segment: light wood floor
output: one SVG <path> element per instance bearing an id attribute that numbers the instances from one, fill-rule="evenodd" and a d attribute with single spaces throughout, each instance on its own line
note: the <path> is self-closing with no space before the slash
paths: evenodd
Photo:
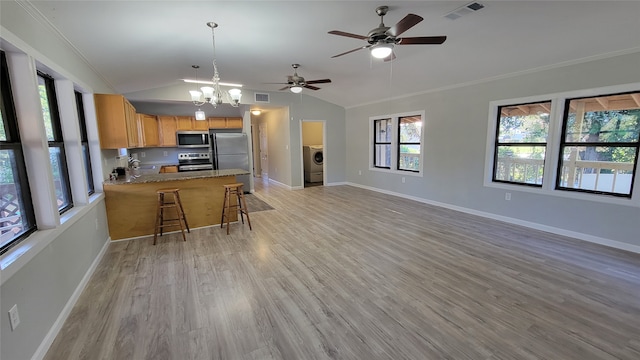
<path id="1" fill-rule="evenodd" d="M 258 184 L 257 195 L 276 209 L 251 214 L 253 229 L 233 223 L 229 237 L 219 227 L 193 231 L 184 243 L 177 235 L 165 235 L 152 247 L 152 239 L 113 243 L 45 358 L 49 359 L 504 359 L 640 359 L 640 255 L 633 254 L 410 201 L 349 186 L 317 187 L 296 191 Z"/>

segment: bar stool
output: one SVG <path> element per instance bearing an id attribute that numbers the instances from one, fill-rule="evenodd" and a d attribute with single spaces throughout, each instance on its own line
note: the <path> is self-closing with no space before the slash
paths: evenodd
<path id="1" fill-rule="evenodd" d="M 156 191 L 158 196 L 157 209 L 157 214 L 155 224 L 154 238 L 153 245 L 156 244 L 158 233 L 158 231 L 162 237 L 164 227 L 171 227 L 180 226 L 183 239 L 185 242 L 186 240 L 184 232 L 185 227 L 190 234 L 190 231 L 180 198 L 178 188 L 171 188 L 169 189 L 160 189 Z M 177 217 L 174 219 L 165 219 L 165 209 L 170 209 L 174 209 Z M 169 202 L 165 201 L 165 195 L 173 195 L 173 201 Z"/>
<path id="2" fill-rule="evenodd" d="M 221 228 L 223 227 L 225 218 L 227 223 L 227 235 L 229 235 L 229 226 L 231 211 L 236 211 L 240 213 L 241 220 L 244 225 L 244 215 L 246 215 L 248 224 L 251 231 L 252 229 L 250 221 L 249 214 L 246 204 L 243 189 L 243 183 L 235 183 L 233 184 L 229 184 L 223 185 L 225 189 L 223 208 L 221 220 Z M 231 204 L 231 200 L 233 195 L 235 195 L 237 200 L 236 204 Z"/>

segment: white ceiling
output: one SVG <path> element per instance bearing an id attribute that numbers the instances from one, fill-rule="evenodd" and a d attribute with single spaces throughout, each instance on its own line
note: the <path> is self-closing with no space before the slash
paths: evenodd
<path id="1" fill-rule="evenodd" d="M 304 90 L 307 94 L 347 107 L 499 76 L 609 54 L 640 51 L 640 1 L 481 1 L 486 8 L 453 21 L 442 16 L 470 2 L 464 1 L 96 1 L 79 1 L 30 1 L 37 9 L 77 50 L 116 91 L 124 94 L 182 84 L 181 79 L 195 77 L 191 64 L 200 64 L 199 79 L 210 78 L 212 53 L 210 30 L 205 24 L 210 21 L 219 23 L 216 33 L 217 62 L 222 81 L 243 83 L 245 89 L 275 91 L 283 86 L 264 83 L 286 81 L 286 76 L 292 74 L 291 63 L 301 63 L 298 73 L 308 80 L 331 78 L 333 83 L 319 85 L 319 91 Z M 402 35 L 406 37 L 444 35 L 449 38 L 443 45 L 409 45 L 396 47 L 397 58 L 392 62 L 373 61 L 365 49 L 333 60 L 331 56 L 367 44 L 362 40 L 331 35 L 327 31 L 336 30 L 365 35 L 380 23 L 374 9 L 380 5 L 389 5 L 390 9 L 384 23 L 390 27 L 410 12 L 425 17 L 423 21 Z"/>

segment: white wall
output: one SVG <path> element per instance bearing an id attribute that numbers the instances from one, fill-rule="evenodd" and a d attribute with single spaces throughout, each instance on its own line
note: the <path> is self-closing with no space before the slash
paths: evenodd
<path id="1" fill-rule="evenodd" d="M 431 202 L 436 202 L 493 217 L 506 219 L 572 235 L 579 235 L 583 239 L 625 247 L 640 249 L 640 238 L 638 231 L 640 208 L 531 193 L 513 188 L 511 201 L 505 201 L 505 190 L 483 186 L 489 105 L 490 101 L 631 83 L 640 81 L 640 52 L 500 79 L 472 85 L 418 95 L 347 109 L 346 122 L 346 135 L 349 140 L 346 151 L 346 175 L 348 182 Z M 401 182 L 402 175 L 390 174 L 369 170 L 369 117 L 425 109 L 424 177 L 406 176 L 406 183 Z"/>
<path id="2" fill-rule="evenodd" d="M 108 243 L 105 205 L 101 184 L 96 183 L 97 194 L 88 199 L 76 199 L 75 206 L 61 217 L 55 216 L 51 223 L 39 224 L 39 230 L 1 257 L 0 315 L 0 359 L 28 359 L 41 356 L 57 331 L 86 280 L 89 273 Z M 50 29 L 39 20 L 27 2 L 0 1 L 0 48 L 10 54 L 14 53 L 25 54 L 26 64 L 32 57 L 41 68 L 56 74 L 56 79 L 63 79 L 62 84 L 69 81 L 86 93 L 97 92 L 112 92 L 111 87 L 102 79 L 65 43 L 59 40 Z M 95 116 L 87 116 L 89 135 L 92 156 L 99 154 Z M 10 328 L 8 311 L 15 303 L 18 307 L 21 323 L 13 332 Z M 33 173 L 28 167 L 31 183 L 42 184 L 42 167 Z M 37 129 L 31 129 L 28 138 L 38 140 Z M 98 174 L 102 161 L 94 161 L 94 171 Z M 27 162 L 40 156 L 27 151 Z M 92 101 L 85 101 L 85 110 L 91 110 Z M 32 82 L 18 79 L 22 88 Z M 77 145 L 68 151 L 78 151 Z M 21 124 L 29 120 L 22 118 Z M 73 128 L 77 124 L 66 124 Z M 46 153 L 42 157 L 49 161 Z M 65 90 L 70 90 L 68 82 Z M 65 139 L 65 143 L 75 139 Z"/>
<path id="3" fill-rule="evenodd" d="M 303 146 L 318 145 L 323 145 L 323 123 L 320 121 L 304 121 L 302 124 L 302 128 Z"/>
<path id="4" fill-rule="evenodd" d="M 267 171 L 270 179 L 282 184 L 287 185 L 291 185 L 291 165 L 290 136 L 288 122 L 289 113 L 287 108 L 278 108 L 265 113 L 261 120 L 267 124 L 268 152 L 268 167 Z"/>

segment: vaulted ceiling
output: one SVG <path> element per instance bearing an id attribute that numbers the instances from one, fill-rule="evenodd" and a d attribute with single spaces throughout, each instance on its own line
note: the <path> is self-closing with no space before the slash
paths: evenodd
<path id="1" fill-rule="evenodd" d="M 220 25 L 216 30 L 216 55 L 222 81 L 240 83 L 248 90 L 277 91 L 283 86 L 266 83 L 285 82 L 293 72 L 292 63 L 302 64 L 297 73 L 308 80 L 330 78 L 333 83 L 317 85 L 322 89 L 316 91 L 305 89 L 304 93 L 346 107 L 498 77 L 503 75 L 612 55 L 640 51 L 640 1 L 482 1 L 484 8 L 452 21 L 444 15 L 470 3 L 464 1 L 108 1 L 30 1 L 25 4 L 69 42 L 116 92 L 125 94 L 180 85 L 184 86 L 181 79 L 195 77 L 191 64 L 200 64 L 199 78 L 210 78 L 212 57 L 211 32 L 206 23 L 212 20 Z M 380 24 L 374 9 L 381 5 L 389 5 L 390 11 L 384 19 L 386 26 L 392 26 L 410 12 L 425 19 L 402 35 L 407 37 L 446 35 L 448 40 L 443 45 L 417 45 L 395 46 L 396 59 L 390 62 L 372 59 L 366 49 L 336 58 L 331 56 L 365 45 L 364 40 L 327 34 L 331 29 L 365 35 Z M 190 101 L 186 92 L 183 100 Z"/>

